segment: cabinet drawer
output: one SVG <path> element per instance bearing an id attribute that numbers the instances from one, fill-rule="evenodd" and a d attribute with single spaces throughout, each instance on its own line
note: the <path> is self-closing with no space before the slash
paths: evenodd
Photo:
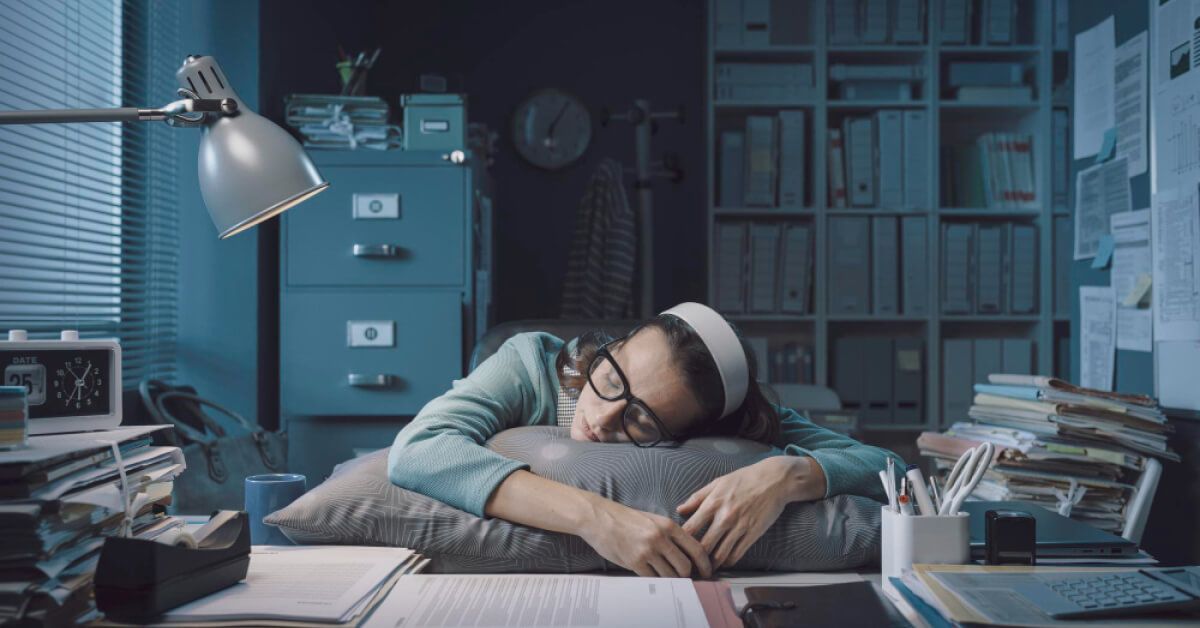
<path id="1" fill-rule="evenodd" d="M 283 325 L 281 336 L 281 403 L 286 413 L 301 415 L 414 415 L 426 402 L 448 390 L 453 380 L 462 376 L 462 348 L 461 293 L 451 292 L 370 293 L 368 292 L 286 292 L 282 301 Z"/>
<path id="2" fill-rule="evenodd" d="M 294 211 L 285 213 L 286 279 L 289 285 L 339 285 L 451 286 L 464 284 L 465 252 L 465 202 L 466 168 L 445 166 L 353 167 L 324 167 L 322 171 L 332 186 Z"/>

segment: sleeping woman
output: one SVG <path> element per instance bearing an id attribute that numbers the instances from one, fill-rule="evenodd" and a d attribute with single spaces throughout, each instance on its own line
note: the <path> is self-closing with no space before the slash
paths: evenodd
<path id="1" fill-rule="evenodd" d="M 471 513 L 581 537 L 605 559 L 643 576 L 708 578 L 717 569 L 735 564 L 791 502 L 817 500 L 844 493 L 884 499 L 878 475 L 891 453 L 814 425 L 796 412 L 770 403 L 757 383 L 752 352 L 730 324 L 717 312 L 701 304 L 683 303 L 643 323 L 624 338 L 608 341 L 596 332 L 567 343 L 547 333 L 523 333 L 512 338 L 449 391 L 428 403 L 397 436 L 388 459 L 390 481 Z M 636 510 L 598 495 L 535 475 L 525 465 L 487 449 L 483 444 L 498 432 L 520 425 L 569 425 L 572 439 L 650 447 L 668 445 L 696 436 L 726 436 L 746 438 L 778 447 L 782 453 L 719 477 L 677 506 L 682 526 L 667 517 Z"/>

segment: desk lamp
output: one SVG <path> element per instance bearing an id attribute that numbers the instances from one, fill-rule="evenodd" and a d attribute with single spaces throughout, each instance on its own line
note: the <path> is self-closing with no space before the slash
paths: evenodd
<path id="1" fill-rule="evenodd" d="M 298 142 L 284 130 L 246 107 L 226 80 L 226 76 L 211 56 L 187 56 L 176 76 L 182 98 L 158 109 L 119 108 L 107 109 L 79 109 L 0 112 L 0 124 L 74 123 L 79 122 L 133 122 L 161 120 L 174 127 L 201 127 L 202 133 L 198 156 L 199 183 L 203 199 L 222 239 L 254 226 L 325 190 L 329 185 L 321 176 Z"/>

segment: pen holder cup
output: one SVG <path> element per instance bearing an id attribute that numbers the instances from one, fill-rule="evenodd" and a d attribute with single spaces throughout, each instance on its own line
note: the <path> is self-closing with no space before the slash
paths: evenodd
<path id="1" fill-rule="evenodd" d="M 903 570 L 910 569 L 913 564 L 966 564 L 970 558 L 969 533 L 969 513 L 963 512 L 946 516 L 931 516 L 903 515 L 884 506 L 882 510 L 881 537 L 881 552 L 882 574 L 884 578 L 901 577 Z"/>

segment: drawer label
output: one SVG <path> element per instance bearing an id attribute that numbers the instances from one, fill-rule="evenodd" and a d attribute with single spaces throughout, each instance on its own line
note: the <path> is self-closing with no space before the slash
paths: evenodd
<path id="1" fill-rule="evenodd" d="M 400 219 L 400 195 L 396 193 L 355 193 L 353 197 L 353 219 Z"/>
<path id="2" fill-rule="evenodd" d="M 372 321 L 347 321 L 347 345 L 352 348 L 369 347 L 395 347 L 395 322 L 388 320 L 376 320 Z"/>

